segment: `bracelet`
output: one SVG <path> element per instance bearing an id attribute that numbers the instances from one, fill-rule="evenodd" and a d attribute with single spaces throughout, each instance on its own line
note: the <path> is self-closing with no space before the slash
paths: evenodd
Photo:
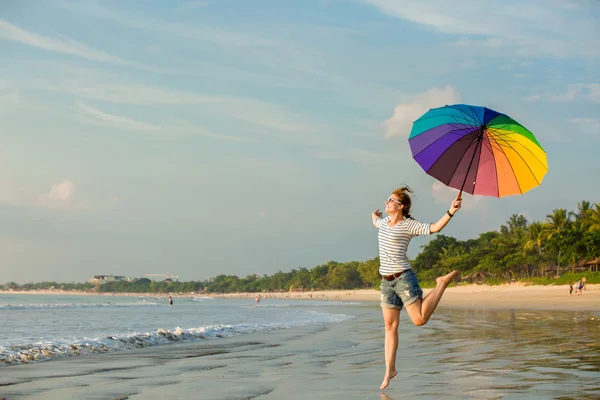
<path id="1" fill-rule="evenodd" d="M 452 215 L 448 209 L 447 212 L 447 213 L 450 218 L 451 218 L 453 217 L 453 213 Z"/>

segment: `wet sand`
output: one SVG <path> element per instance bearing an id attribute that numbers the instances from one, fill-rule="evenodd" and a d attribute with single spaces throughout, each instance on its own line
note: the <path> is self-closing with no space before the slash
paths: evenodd
<path id="1" fill-rule="evenodd" d="M 600 312 L 481 310 L 448 309 L 437 311 L 426 326 L 416 327 L 408 322 L 405 312 L 401 315 L 400 342 L 397 367 L 399 374 L 382 394 L 379 388 L 384 371 L 383 356 L 383 333 L 380 309 L 373 302 L 360 305 L 336 304 L 336 312 L 351 314 L 357 318 L 339 324 L 291 329 L 236 337 L 160 346 L 84 357 L 75 357 L 29 365 L 0 368 L 0 396 L 9 399 L 203 399 L 207 400 L 352 399 L 500 399 L 595 398 L 600 395 Z"/>

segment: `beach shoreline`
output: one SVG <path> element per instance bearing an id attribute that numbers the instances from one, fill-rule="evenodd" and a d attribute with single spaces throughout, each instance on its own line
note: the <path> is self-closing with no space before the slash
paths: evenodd
<path id="1" fill-rule="evenodd" d="M 514 308 L 527 309 L 586 310 L 600 310 L 600 284 L 588 284 L 582 295 L 569 295 L 569 285 L 528 285 L 521 283 L 513 283 L 493 286 L 483 285 L 463 285 L 450 287 L 446 290 L 439 307 L 484 309 L 482 308 L 501 309 L 510 309 Z M 213 293 L 104 293 L 51 290 L 27 291 L 0 291 L 0 295 L 78 295 L 106 297 L 144 297 L 167 298 L 171 296 L 178 298 L 208 297 L 224 299 L 233 298 L 247 298 L 255 301 L 256 296 L 260 296 L 261 301 L 269 301 L 269 299 L 337 301 L 372 302 L 380 302 L 380 291 L 372 289 L 350 289 L 348 290 L 322 290 L 298 292 L 231 293 L 219 294 Z M 424 289 L 425 296 L 433 289 Z"/>

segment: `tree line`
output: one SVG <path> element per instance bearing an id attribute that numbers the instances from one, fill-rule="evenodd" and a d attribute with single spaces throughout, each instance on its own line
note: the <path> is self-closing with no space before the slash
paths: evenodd
<path id="1" fill-rule="evenodd" d="M 465 279 L 505 282 L 516 280 L 530 280 L 560 276 L 567 272 L 576 273 L 582 261 L 600 258 L 600 203 L 579 202 L 575 211 L 556 209 L 546 216 L 545 221 L 529 222 L 523 215 L 513 214 L 499 230 L 482 233 L 475 239 L 462 240 L 439 234 L 427 244 L 411 263 L 424 287 L 433 285 L 436 277 L 457 269 Z M 172 282 L 156 282 L 146 278 L 137 279 L 131 282 L 121 281 L 103 284 L 96 288 L 87 283 L 73 284 L 64 284 L 53 282 L 30 283 L 21 285 L 11 282 L 0 287 L 5 289 L 24 290 L 47 289 L 51 287 L 83 291 L 154 293 L 185 292 L 227 293 L 236 292 L 267 292 L 276 291 L 378 288 L 381 279 L 378 273 L 379 257 L 370 260 L 343 262 L 330 261 L 312 268 L 300 268 L 285 272 L 279 271 L 271 275 L 258 276 L 254 274 L 241 278 L 235 275 L 222 274 L 206 281 Z M 600 282 L 600 273 L 588 274 L 588 283 Z"/>

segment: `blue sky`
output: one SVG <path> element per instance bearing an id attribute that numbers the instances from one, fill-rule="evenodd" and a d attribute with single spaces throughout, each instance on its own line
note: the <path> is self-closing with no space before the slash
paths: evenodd
<path id="1" fill-rule="evenodd" d="M 463 208 L 442 233 L 464 239 L 498 228 L 512 213 L 522 213 L 532 220 L 542 220 L 553 208 L 574 208 L 580 200 L 600 201 L 600 3 L 594 0 L 463 1 L 321 0 L 285 1 L 39 1 L 5 0 L 0 7 L 0 249 L 2 256 L 0 282 L 44 280 L 83 281 L 95 274 L 115 274 L 140 277 L 147 273 L 173 273 L 181 280 L 204 279 L 221 274 L 261 274 L 335 261 L 364 260 L 377 256 L 376 231 L 369 218 L 394 188 L 408 183 L 414 190 L 413 216 L 424 221 L 437 221 L 456 194 L 423 172 L 411 156 L 407 140 L 412 121 L 432 107 L 459 102 L 485 105 L 511 116 L 533 132 L 546 150 L 550 169 L 541 186 L 523 195 L 499 199 L 464 195 Z M 409 254 L 413 258 L 432 236 L 413 240 Z"/>

